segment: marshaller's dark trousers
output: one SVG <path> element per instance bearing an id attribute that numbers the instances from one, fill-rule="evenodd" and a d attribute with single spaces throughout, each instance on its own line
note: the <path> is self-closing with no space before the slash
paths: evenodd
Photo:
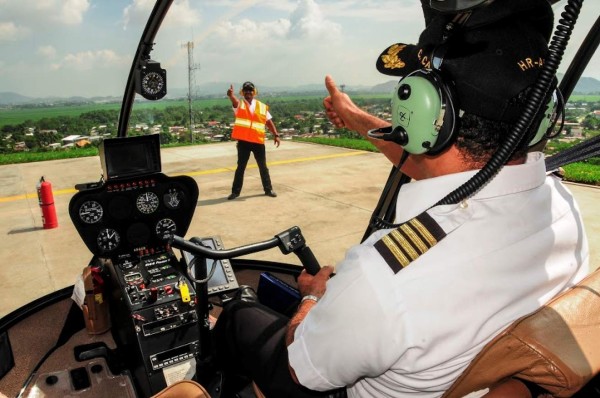
<path id="1" fill-rule="evenodd" d="M 234 300 L 225 306 L 214 329 L 218 360 L 226 372 L 226 380 L 228 375 L 241 375 L 255 382 L 267 398 L 279 397 L 296 398 L 326 397 L 337 398 L 347 397 L 345 389 L 326 392 L 318 392 L 307 389 L 294 382 L 289 372 L 287 348 L 285 342 L 285 335 L 289 318 L 259 303 Z"/>
<path id="2" fill-rule="evenodd" d="M 264 144 L 253 143 L 241 140 L 237 142 L 237 151 L 238 155 L 237 166 L 232 187 L 232 193 L 240 195 L 242 189 L 245 170 L 251 153 L 253 154 L 258 166 L 264 191 L 267 192 L 272 190 L 272 186 L 269 172 L 266 161 L 266 150 Z"/>

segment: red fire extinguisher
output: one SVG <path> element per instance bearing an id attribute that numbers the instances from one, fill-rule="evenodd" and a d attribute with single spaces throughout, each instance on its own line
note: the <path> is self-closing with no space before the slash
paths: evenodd
<path id="1" fill-rule="evenodd" d="M 58 224 L 51 183 L 45 180 L 43 175 L 37 185 L 37 192 L 39 201 L 39 205 L 41 209 L 42 213 L 43 228 L 46 229 L 56 228 Z"/>

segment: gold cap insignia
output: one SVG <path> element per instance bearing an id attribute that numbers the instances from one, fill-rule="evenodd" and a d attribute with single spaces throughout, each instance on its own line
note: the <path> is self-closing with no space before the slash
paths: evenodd
<path id="1" fill-rule="evenodd" d="M 404 68 L 406 64 L 400 59 L 398 55 L 406 46 L 405 44 L 394 44 L 388 48 L 387 53 L 381 55 L 381 59 L 384 65 L 384 68 L 389 69 L 399 69 Z"/>

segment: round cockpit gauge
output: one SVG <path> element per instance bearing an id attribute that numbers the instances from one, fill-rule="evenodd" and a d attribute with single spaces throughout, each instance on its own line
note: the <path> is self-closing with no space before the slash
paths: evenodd
<path id="1" fill-rule="evenodd" d="M 147 192 L 140 194 L 137 198 L 136 202 L 136 206 L 139 211 L 144 214 L 150 214 L 154 212 L 158 209 L 159 205 L 159 198 L 154 192 L 148 191 Z"/>
<path id="2" fill-rule="evenodd" d="M 163 200 L 166 207 L 172 210 L 179 208 L 182 204 L 184 196 L 183 192 L 175 188 L 171 188 L 163 195 Z"/>
<path id="3" fill-rule="evenodd" d="M 83 222 L 88 224 L 92 224 L 96 223 L 101 220 L 104 212 L 103 207 L 96 201 L 90 200 L 83 203 L 79 209 L 79 217 Z"/>
<path id="4" fill-rule="evenodd" d="M 156 234 L 158 238 L 164 241 L 168 240 L 176 231 L 177 227 L 175 222 L 169 218 L 164 218 L 157 222 L 155 229 Z"/>
<path id="5" fill-rule="evenodd" d="M 112 251 L 118 247 L 121 239 L 120 236 L 116 230 L 110 228 L 106 228 L 101 230 L 97 237 L 97 244 L 100 249 L 105 252 Z"/>
<path id="6" fill-rule="evenodd" d="M 165 85 L 165 80 L 162 74 L 152 71 L 143 76 L 141 84 L 143 91 L 152 96 L 156 95 L 162 90 Z"/>

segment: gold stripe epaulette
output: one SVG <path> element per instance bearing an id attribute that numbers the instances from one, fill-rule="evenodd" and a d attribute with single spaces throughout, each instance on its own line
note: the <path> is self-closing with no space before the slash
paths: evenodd
<path id="1" fill-rule="evenodd" d="M 374 244 L 375 249 L 379 252 L 394 273 L 398 273 L 402 269 L 407 266 L 445 237 L 446 233 L 432 217 L 425 212 L 404 223 L 383 237 Z"/>

